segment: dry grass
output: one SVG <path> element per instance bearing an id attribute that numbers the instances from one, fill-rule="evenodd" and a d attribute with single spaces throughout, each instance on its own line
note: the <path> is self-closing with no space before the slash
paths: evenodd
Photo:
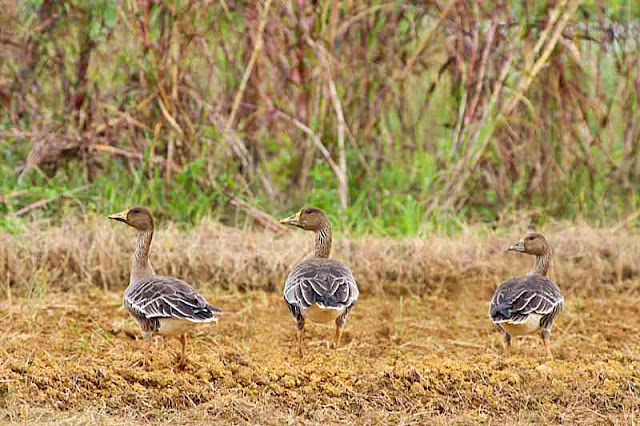
<path id="1" fill-rule="evenodd" d="M 578 227 L 558 232 L 547 230 L 559 254 L 554 273 L 565 292 L 566 306 L 552 337 L 556 361 L 546 361 L 538 338 L 517 339 L 514 357 L 502 359 L 500 338 L 486 317 L 487 300 L 499 279 L 527 268 L 529 260 L 500 252 L 516 235 L 482 236 L 471 232 L 451 239 L 440 237 L 399 241 L 371 238 L 337 241 L 335 256 L 348 260 L 363 288 L 361 300 L 350 316 L 342 349 L 335 351 L 325 346 L 333 331 L 323 326 L 310 326 L 308 353 L 300 360 L 293 349 L 294 327 L 280 295 L 283 276 L 290 265 L 309 248 L 310 235 L 294 231 L 278 237 L 205 223 L 184 234 L 172 228 L 159 231 L 152 256 L 157 270 L 196 281 L 206 296 L 228 312 L 217 325 L 200 328 L 189 346 L 190 366 L 182 373 L 172 369 L 177 342 L 158 342 L 151 365 L 139 366 L 146 353 L 133 322 L 120 306 L 122 286 L 126 281 L 133 234 L 118 224 L 89 220 L 30 232 L 21 236 L 2 235 L 0 269 L 9 296 L 0 303 L 0 422 L 29 422 L 41 424 L 150 424 L 173 423 L 276 424 L 302 422 L 310 424 L 470 424 L 502 422 L 508 424 L 636 424 L 640 407 L 640 301 L 638 297 L 639 236 Z"/>
<path id="2" fill-rule="evenodd" d="M 364 293 L 379 294 L 447 295 L 461 291 L 460 283 L 475 279 L 472 286 L 479 286 L 484 293 L 490 292 L 498 282 L 511 275 L 522 273 L 530 267 L 532 258 L 503 251 L 507 246 L 522 236 L 522 232 L 502 232 L 487 234 L 484 230 L 470 229 L 455 237 L 410 238 L 398 240 L 374 237 L 338 239 L 334 243 L 333 255 L 350 265 Z M 104 218 L 68 218 L 60 225 L 52 227 L 34 222 L 21 236 L 0 234 L 0 286 L 5 290 L 10 287 L 15 296 L 48 288 L 66 290 L 80 282 L 89 283 L 107 290 L 121 289 L 128 281 L 130 260 L 134 247 L 134 231 Z M 186 232 L 171 226 L 156 233 L 152 250 L 152 262 L 158 272 L 181 277 L 201 288 L 280 291 L 288 268 L 312 250 L 312 235 L 296 230 L 280 235 L 225 227 L 215 222 L 205 222 Z M 545 230 L 555 248 L 557 256 L 551 275 L 568 294 L 581 295 L 638 294 L 640 271 L 640 235 L 623 231 L 615 232 L 581 226 L 554 225 Z"/>

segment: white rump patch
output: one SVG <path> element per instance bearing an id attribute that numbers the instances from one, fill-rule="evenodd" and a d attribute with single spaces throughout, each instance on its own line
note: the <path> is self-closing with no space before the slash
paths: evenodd
<path id="1" fill-rule="evenodd" d="M 321 323 L 326 323 L 334 320 L 342 314 L 344 313 L 344 307 L 325 307 L 314 304 L 308 308 L 303 311 L 303 316 L 314 322 Z"/>
<path id="2" fill-rule="evenodd" d="M 533 313 L 527 316 L 525 321 L 521 322 L 504 321 L 499 323 L 499 326 L 503 328 L 507 333 L 513 336 L 525 335 L 535 333 L 541 329 L 540 322 L 542 315 Z"/>

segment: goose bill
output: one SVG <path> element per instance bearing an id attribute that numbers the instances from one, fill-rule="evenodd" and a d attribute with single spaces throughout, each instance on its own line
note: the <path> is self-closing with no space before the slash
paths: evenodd
<path id="1" fill-rule="evenodd" d="M 110 215 L 109 218 L 110 219 L 123 222 L 126 223 L 126 219 L 128 211 L 129 210 L 126 210 L 121 212 Z"/>
<path id="2" fill-rule="evenodd" d="M 510 247 L 506 250 L 509 251 L 523 252 L 525 250 L 524 243 L 523 241 L 519 241 L 509 246 Z"/>
<path id="3" fill-rule="evenodd" d="M 279 224 L 290 225 L 300 227 L 301 227 L 300 220 L 299 222 L 300 217 L 300 213 L 299 212 L 295 214 L 286 218 L 280 220 Z"/>

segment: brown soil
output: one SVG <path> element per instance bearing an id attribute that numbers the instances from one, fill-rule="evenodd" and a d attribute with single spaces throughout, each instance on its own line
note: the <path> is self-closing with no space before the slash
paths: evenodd
<path id="1" fill-rule="evenodd" d="M 300 422 L 311 424 L 453 424 L 635 424 L 640 418 L 640 300 L 626 297 L 599 299 L 569 297 L 552 336 L 553 361 L 546 360 L 538 337 L 517 338 L 511 359 L 501 357 L 501 337 L 492 328 L 486 314 L 490 288 L 474 288 L 472 282 L 460 282 L 459 287 L 469 290 L 446 296 L 363 296 L 348 320 L 343 347 L 334 351 L 325 344 L 333 335 L 332 327 L 310 324 L 307 337 L 308 347 L 303 359 L 294 350 L 294 326 L 279 293 L 205 292 L 211 301 L 229 312 L 217 324 L 200 327 L 188 344 L 189 365 L 181 372 L 173 366 L 179 342 L 159 340 L 148 350 L 133 322 L 120 307 L 120 294 L 85 285 L 73 292 L 1 303 L 0 422 L 29 422 L 41 424 L 222 423 L 245 424 L 278 424 Z"/>

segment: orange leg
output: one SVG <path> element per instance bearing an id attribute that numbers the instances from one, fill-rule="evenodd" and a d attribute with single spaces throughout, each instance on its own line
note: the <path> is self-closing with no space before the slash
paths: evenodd
<path id="1" fill-rule="evenodd" d="M 504 332 L 503 333 L 504 344 L 505 350 L 505 355 L 508 359 L 511 355 L 511 337 L 508 333 Z"/>
<path id="2" fill-rule="evenodd" d="M 550 344 L 550 331 L 548 330 L 542 330 L 541 335 L 544 347 L 545 347 L 547 357 L 551 360 L 555 359 L 554 358 L 551 351 Z"/>
<path id="3" fill-rule="evenodd" d="M 346 323 L 346 319 L 350 309 L 349 307 L 345 312 L 338 317 L 335 322 L 336 324 L 336 330 L 334 344 L 334 348 L 336 349 L 339 347 L 343 329 Z"/>
<path id="4" fill-rule="evenodd" d="M 304 319 L 300 320 L 296 320 L 297 333 L 297 343 L 299 355 L 302 359 L 304 353 L 303 349 L 305 345 L 304 335 L 305 333 L 305 328 Z"/>
<path id="5" fill-rule="evenodd" d="M 177 362 L 180 367 L 184 367 L 184 365 L 186 362 L 186 341 L 187 339 L 186 334 L 181 334 L 178 338 L 180 342 L 181 346 L 181 350 L 177 357 Z"/>
<path id="6" fill-rule="evenodd" d="M 343 329 L 343 325 L 341 324 L 336 324 L 336 329 L 334 343 L 334 349 L 336 349 L 339 347 Z"/>
<path id="7" fill-rule="evenodd" d="M 142 334 L 145 348 L 144 353 L 143 359 L 139 363 L 139 365 L 146 366 L 150 366 L 152 362 L 153 356 L 154 358 L 155 348 L 153 342 L 152 333 L 148 332 L 143 332 Z"/>

